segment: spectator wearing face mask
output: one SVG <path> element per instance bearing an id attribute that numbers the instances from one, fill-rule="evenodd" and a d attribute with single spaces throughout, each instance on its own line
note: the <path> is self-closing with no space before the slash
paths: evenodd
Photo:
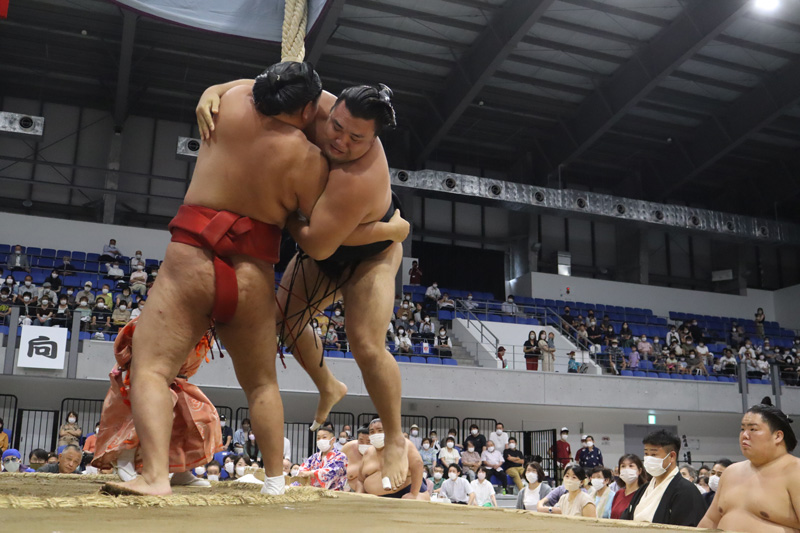
<path id="1" fill-rule="evenodd" d="M 455 439 L 451 436 L 449 436 L 445 441 L 445 447 L 441 448 L 438 458 L 441 465 L 447 467 L 454 463 L 458 464 L 461 459 L 461 455 L 455 447 Z"/>
<path id="2" fill-rule="evenodd" d="M 341 431 L 338 436 L 337 440 L 334 443 L 334 449 L 337 451 L 342 451 L 343 447 L 348 443 L 348 437 L 346 432 Z"/>
<path id="3" fill-rule="evenodd" d="M 404 300 L 400 305 L 395 313 L 395 319 L 400 321 L 406 324 L 413 316 L 414 312 L 411 306 L 411 302 Z"/>
<path id="4" fill-rule="evenodd" d="M 615 519 L 620 519 L 623 513 L 628 507 L 638 489 L 646 483 L 647 479 L 641 459 L 634 454 L 626 454 L 620 458 L 618 464 L 619 476 L 625 486 L 616 491 L 612 501 L 610 518 Z"/>
<path id="5" fill-rule="evenodd" d="M 140 299 L 137 304 L 135 308 L 131 310 L 131 320 L 138 318 L 141 314 L 145 306 L 145 300 Z"/>
<path id="6" fill-rule="evenodd" d="M 512 437 L 508 439 L 507 449 L 503 451 L 503 456 L 504 460 L 503 467 L 507 475 L 511 478 L 518 490 L 522 490 L 523 486 L 524 465 L 525 463 L 523 454 L 517 447 L 517 440 Z"/>
<path id="7" fill-rule="evenodd" d="M 247 469 L 253 465 L 253 463 L 250 458 L 246 455 L 235 455 L 234 458 L 234 465 L 233 472 L 231 475 L 232 480 L 237 480 L 245 476 L 247 472 Z"/>
<path id="8" fill-rule="evenodd" d="M 19 451 L 13 448 L 11 449 L 6 449 L 2 452 L 2 456 L 0 458 L 0 463 L 2 466 L 2 471 L 10 473 L 32 473 L 36 471 L 24 465 L 21 460 L 21 455 Z"/>
<path id="9" fill-rule="evenodd" d="M 728 375 L 735 375 L 737 372 L 737 360 L 733 357 L 733 353 L 731 349 L 725 348 L 723 352 L 723 357 L 721 357 L 719 361 L 720 367 L 722 373 Z"/>
<path id="10" fill-rule="evenodd" d="M 614 477 L 612 471 L 601 466 L 592 469 L 591 482 L 592 489 L 589 494 L 594 500 L 597 516 L 597 518 L 610 518 L 614 492 L 611 487 L 614 482 Z"/>
<path id="11" fill-rule="evenodd" d="M 586 474 L 583 468 L 578 465 L 571 464 L 565 469 L 563 486 L 565 491 L 559 499 L 557 504 L 553 507 L 546 508 L 548 513 L 555 514 L 561 514 L 567 516 L 573 516 L 596 517 L 596 507 L 592 497 L 583 490 L 583 483 L 586 478 Z M 552 491 L 548 498 L 552 498 Z M 543 510 L 540 503 L 540 512 Z"/>
<path id="12" fill-rule="evenodd" d="M 452 343 L 444 327 L 440 327 L 439 331 L 439 335 L 435 338 L 435 353 L 440 357 L 452 358 Z"/>
<path id="13" fill-rule="evenodd" d="M 95 300 L 95 296 L 92 290 L 92 283 L 89 281 L 85 282 L 83 290 L 79 291 L 75 296 L 76 300 L 80 302 L 80 299 L 85 297 L 87 300 L 89 305 L 93 307 Z"/>
<path id="14" fill-rule="evenodd" d="M 538 502 L 547 497 L 553 489 L 544 481 L 545 475 L 541 465 L 537 462 L 530 462 L 525 467 L 525 478 L 528 484 L 519 493 L 516 504 L 517 509 L 532 511 L 538 511 Z"/>
<path id="15" fill-rule="evenodd" d="M 233 430 L 228 424 L 227 416 L 223 414 L 220 414 L 219 417 L 221 429 L 222 440 L 223 450 L 232 450 L 233 442 Z"/>
<path id="16" fill-rule="evenodd" d="M 473 491 L 471 484 L 461 476 L 461 469 L 456 462 L 448 467 L 448 479 L 443 482 L 439 490 L 439 494 L 449 499 L 451 503 L 458 504 L 467 505 L 471 494 Z"/>
<path id="17" fill-rule="evenodd" d="M 434 341 L 435 333 L 435 326 L 432 322 L 430 316 L 425 316 L 422 323 L 418 325 L 419 333 L 420 337 L 425 340 L 429 342 Z"/>
<path id="18" fill-rule="evenodd" d="M 94 454 L 96 449 L 96 445 L 97 435 L 99 431 L 100 426 L 100 422 L 97 422 L 95 426 L 95 432 L 87 436 L 83 447 L 83 451 L 90 454 Z"/>
<path id="19" fill-rule="evenodd" d="M 253 463 L 258 463 L 260 467 L 262 459 L 262 455 L 259 448 L 255 435 L 252 430 L 248 432 L 248 439 L 244 446 L 244 452 L 246 456 L 250 458 Z"/>
<path id="20" fill-rule="evenodd" d="M 432 493 L 438 494 L 440 490 L 442 485 L 447 478 L 444 476 L 445 468 L 438 464 L 433 467 L 433 472 L 432 476 L 433 478 Z"/>
<path id="21" fill-rule="evenodd" d="M 506 301 L 501 306 L 501 312 L 506 315 L 514 315 L 514 316 L 519 314 L 519 309 L 514 300 L 514 296 L 508 296 Z"/>
<path id="22" fill-rule="evenodd" d="M 51 284 L 49 282 L 45 282 L 42 287 L 37 293 L 38 297 L 34 299 L 39 303 L 43 298 L 47 298 L 52 305 L 57 301 L 58 296 L 56 292 L 52 288 Z"/>
<path id="23" fill-rule="evenodd" d="M 603 458 L 601 450 L 594 446 L 594 438 L 589 434 L 584 441 L 584 447 L 577 452 L 575 460 L 585 469 L 593 469 L 594 467 L 603 465 Z"/>
<path id="24" fill-rule="evenodd" d="M 647 339 L 646 335 L 641 335 L 637 344 L 636 347 L 641 357 L 647 360 L 652 356 L 654 348 L 652 344 Z"/>
<path id="25" fill-rule="evenodd" d="M 62 289 L 62 280 L 57 270 L 53 270 L 49 276 L 45 278 L 45 282 L 50 283 L 51 290 L 58 292 Z"/>
<path id="26" fill-rule="evenodd" d="M 494 442 L 496 446 L 501 453 L 508 448 L 509 437 L 508 433 L 504 431 L 504 424 L 501 422 L 497 422 L 495 431 L 491 432 L 488 439 Z"/>
<path id="27" fill-rule="evenodd" d="M 40 300 L 40 304 L 36 309 L 36 320 L 34 321 L 34 325 L 41 326 L 51 326 L 54 313 L 55 307 L 51 302 L 49 296 L 46 296 Z"/>
<path id="28" fill-rule="evenodd" d="M 470 443 L 472 443 L 478 453 L 482 453 L 486 446 L 486 437 L 480 433 L 479 428 L 475 423 L 470 426 L 470 431 L 465 439 L 463 447 L 468 448 Z"/>
<path id="29" fill-rule="evenodd" d="M 104 263 L 107 271 L 105 278 L 117 281 L 124 279 L 125 274 L 121 267 L 118 260 L 113 260 L 115 261 L 108 263 Z"/>
<path id="30" fill-rule="evenodd" d="M 96 298 L 95 302 L 100 301 L 105 301 L 105 309 L 112 309 L 113 304 L 113 300 L 112 295 L 110 292 L 110 286 L 107 284 L 103 284 L 100 295 L 99 293 Z"/>
<path id="31" fill-rule="evenodd" d="M 65 422 L 59 429 L 59 438 L 58 445 L 59 447 L 72 444 L 73 445 L 79 445 L 82 434 L 82 429 L 77 423 L 78 414 L 71 410 L 67 415 Z"/>
<path id="32" fill-rule="evenodd" d="M 20 310 L 19 319 L 20 325 L 31 325 L 37 316 L 37 307 L 34 303 L 30 292 L 24 292 L 17 302 Z"/>
<path id="33" fill-rule="evenodd" d="M 138 266 L 142 266 L 144 270 L 146 264 L 141 250 L 137 250 L 134 255 L 130 260 L 130 265 L 131 271 L 136 270 Z"/>
<path id="34" fill-rule="evenodd" d="M 57 306 L 54 310 L 53 319 L 53 325 L 64 327 L 69 327 L 71 320 L 71 310 L 68 304 L 68 297 L 65 295 L 60 295 Z"/>
<path id="35" fill-rule="evenodd" d="M 327 350 L 341 351 L 341 345 L 339 341 L 339 336 L 336 330 L 331 323 L 329 324 L 324 341 L 323 340 L 324 348 Z"/>
<path id="36" fill-rule="evenodd" d="M 26 275 L 24 280 L 21 284 L 17 285 L 17 295 L 26 293 L 24 292 L 29 292 L 31 295 L 31 300 L 34 304 L 37 303 L 40 291 L 33 283 L 31 275 Z"/>
<path id="37" fill-rule="evenodd" d="M 713 466 L 709 474 L 708 483 L 709 491 L 702 495 L 707 507 L 710 507 L 718 489 L 720 479 L 725 470 L 733 464 L 732 460 L 725 458 L 720 458 Z"/>
<path id="38" fill-rule="evenodd" d="M 15 245 L 13 252 L 8 256 L 6 268 L 7 270 L 16 271 L 21 271 L 30 272 L 30 265 L 26 254 L 22 253 L 22 247 L 19 245 Z"/>
<path id="39" fill-rule="evenodd" d="M 455 306 L 455 302 L 450 298 L 449 294 L 445 292 L 442 296 L 437 303 L 440 310 L 454 310 Z"/>
<path id="40" fill-rule="evenodd" d="M 311 455 L 300 467 L 297 477 L 308 480 L 308 485 L 325 489 L 337 491 L 343 490 L 347 477 L 347 467 L 348 461 L 347 456 L 334 448 L 335 434 L 328 428 L 320 428 L 317 432 L 317 452 Z M 293 486 L 299 486 L 300 482 L 294 482 Z"/>
<path id="41" fill-rule="evenodd" d="M 421 440 L 421 446 L 419 452 L 423 462 L 423 465 L 429 469 L 433 467 L 437 461 L 438 454 L 437 450 L 433 449 L 430 438 L 426 437 Z"/>
<path id="42" fill-rule="evenodd" d="M 461 455 L 461 459 L 462 473 L 471 481 L 475 480 L 478 469 L 482 466 L 482 460 L 480 454 L 472 443 L 468 443 Z"/>
<path id="43" fill-rule="evenodd" d="M 129 278 L 129 285 L 132 291 L 142 296 L 146 295 L 147 291 L 147 274 L 144 269 L 144 265 L 140 264 L 132 268 L 132 271 Z"/>
<path id="44" fill-rule="evenodd" d="M 425 293 L 425 304 L 426 309 L 430 312 L 437 309 L 437 304 L 442 295 L 438 287 L 438 282 L 434 282 L 430 287 L 428 287 Z"/>
<path id="45" fill-rule="evenodd" d="M 417 286 L 421 285 L 422 277 L 423 274 L 418 265 L 418 261 L 414 260 L 410 269 L 409 270 L 409 280 L 410 278 L 409 284 Z"/>
<path id="46" fill-rule="evenodd" d="M 571 461 L 572 454 L 571 453 L 571 448 L 568 442 L 569 432 L 568 427 L 562 427 L 560 433 L 560 439 L 549 451 L 550 456 L 555 460 L 556 464 L 563 468 L 567 466 Z"/>
<path id="47" fill-rule="evenodd" d="M 227 455 L 223 461 L 223 466 L 220 477 L 220 480 L 228 480 L 232 479 L 235 472 L 235 462 L 238 456 L 234 455 Z"/>
<path id="48" fill-rule="evenodd" d="M 84 295 L 80 300 L 74 311 L 75 313 L 79 314 L 81 322 L 81 326 L 82 330 L 86 330 L 90 326 L 92 317 L 92 310 L 86 297 Z"/>
<path id="49" fill-rule="evenodd" d="M 528 339 L 524 342 L 523 347 L 524 356 L 526 363 L 526 369 L 530 371 L 538 371 L 538 364 L 540 353 L 538 342 L 535 331 L 530 330 Z"/>
<path id="50" fill-rule="evenodd" d="M 122 301 L 119 306 L 114 309 L 111 316 L 111 322 L 113 327 L 111 331 L 118 331 L 122 327 L 126 325 L 131 319 L 131 313 L 126 302 Z"/>
<path id="51" fill-rule="evenodd" d="M 414 445 L 418 450 L 421 448 L 423 438 L 420 435 L 419 427 L 417 424 L 413 424 L 410 428 L 409 432 L 409 436 L 408 438 Z"/>
<path id="52" fill-rule="evenodd" d="M 222 466 L 215 460 L 213 460 L 206 465 L 206 476 L 205 476 L 208 481 L 220 481 L 222 470 Z"/>
<path id="53" fill-rule="evenodd" d="M 461 302 L 463 303 L 463 304 L 466 309 L 471 311 L 476 309 L 477 307 L 478 309 L 478 304 L 474 299 L 472 293 L 468 293 L 467 298 Z"/>
<path id="54" fill-rule="evenodd" d="M 404 327 L 399 327 L 397 330 L 397 336 L 395 337 L 395 341 L 396 351 L 401 354 L 411 354 L 413 351 L 413 344 L 411 339 Z"/>
<path id="55" fill-rule="evenodd" d="M 486 444 L 486 448 L 481 455 L 482 465 L 487 469 L 489 480 L 493 474 L 504 490 L 508 487 L 507 486 L 507 477 L 503 467 L 504 461 L 502 453 L 497 449 L 494 442 L 489 439 Z"/>
<path id="56" fill-rule="evenodd" d="M 111 330 L 111 316 L 112 314 L 107 307 L 104 299 L 100 298 L 99 297 L 92 312 L 91 324 L 89 329 L 93 332 L 101 332 Z"/>
<path id="57" fill-rule="evenodd" d="M 479 467 L 476 479 L 470 483 L 473 492 L 469 496 L 468 505 L 483 507 L 497 507 L 497 503 L 494 489 L 488 479 L 489 475 L 489 471 L 484 467 Z"/>

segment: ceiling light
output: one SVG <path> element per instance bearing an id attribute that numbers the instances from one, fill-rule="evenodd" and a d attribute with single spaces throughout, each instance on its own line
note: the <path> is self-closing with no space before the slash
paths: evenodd
<path id="1" fill-rule="evenodd" d="M 780 5 L 780 0 L 755 0 L 755 8 L 762 11 L 773 11 L 777 9 Z"/>

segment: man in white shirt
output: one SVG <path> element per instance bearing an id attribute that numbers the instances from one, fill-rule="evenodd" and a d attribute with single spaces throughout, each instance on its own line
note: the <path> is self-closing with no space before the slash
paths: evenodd
<path id="1" fill-rule="evenodd" d="M 288 459 L 291 461 L 291 443 L 289 439 L 285 437 L 284 438 L 283 458 Z"/>
<path id="2" fill-rule="evenodd" d="M 513 296 L 509 296 L 506 301 L 501 306 L 501 310 L 503 314 L 510 315 L 514 315 L 518 314 L 518 306 L 515 304 Z"/>
<path id="3" fill-rule="evenodd" d="M 119 261 L 115 260 L 111 263 L 106 263 L 107 273 L 106 278 L 117 280 L 124 278 L 125 274 L 123 270 L 120 268 Z"/>
<path id="4" fill-rule="evenodd" d="M 507 486 L 507 476 L 502 466 L 504 462 L 503 454 L 497 448 L 492 440 L 488 440 L 486 448 L 481 455 L 482 462 L 487 472 L 487 479 L 491 479 L 493 474 L 497 480 L 502 486 L 505 490 Z"/>
<path id="5" fill-rule="evenodd" d="M 489 440 L 493 442 L 496 446 L 500 453 L 507 448 L 509 437 L 508 433 L 505 432 L 503 423 L 499 422 L 496 425 L 496 430 L 489 435 Z"/>
<path id="6" fill-rule="evenodd" d="M 463 302 L 464 307 L 469 310 L 473 310 L 477 308 L 478 307 L 478 303 L 473 300 L 473 297 L 472 293 L 468 293 L 467 298 Z"/>
<path id="7" fill-rule="evenodd" d="M 428 287 L 425 293 L 426 305 L 425 307 L 430 310 L 436 310 L 438 307 L 438 302 L 442 295 L 440 290 L 438 288 L 438 282 L 434 282 L 430 287 Z"/>
<path id="8" fill-rule="evenodd" d="M 136 250 L 134 257 L 131 258 L 130 263 L 131 272 L 135 271 L 137 266 L 140 265 L 145 268 L 145 261 L 142 254 L 142 250 Z"/>

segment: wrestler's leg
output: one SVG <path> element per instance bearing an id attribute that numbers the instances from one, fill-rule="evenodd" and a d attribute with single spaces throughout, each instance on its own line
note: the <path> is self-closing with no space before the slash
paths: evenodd
<path id="1" fill-rule="evenodd" d="M 142 475 L 121 485 L 126 488 L 146 494 L 171 494 L 169 478 L 169 447 L 173 421 L 173 401 L 169 387 L 189 353 L 209 326 L 209 316 L 213 303 L 213 290 L 203 291 L 196 287 L 214 287 L 213 265 L 208 254 L 200 249 L 172 242 L 168 247 L 164 262 L 160 269 L 158 280 L 150 294 L 146 310 L 140 317 L 132 340 L 131 389 L 130 397 L 133 419 L 140 442 L 140 449 L 143 462 Z"/>
<path id="2" fill-rule="evenodd" d="M 252 428 L 262 454 L 266 475 L 272 477 L 280 475 L 282 470 L 284 427 L 283 407 L 277 380 L 276 363 L 277 348 L 275 326 L 275 304 L 271 294 L 274 290 L 274 274 L 272 266 L 246 258 L 234 257 L 234 263 L 239 289 L 239 299 L 235 316 L 229 323 L 217 325 L 217 332 L 233 363 L 237 378 L 247 398 Z"/>
<path id="3" fill-rule="evenodd" d="M 296 254 L 288 265 L 277 292 L 277 300 L 280 308 L 277 318 L 279 323 L 285 314 L 285 346 L 302 364 L 316 386 L 320 395 L 314 419 L 318 424 L 324 423 L 334 405 L 340 401 L 347 393 L 347 387 L 333 376 L 328 365 L 324 363 L 322 343 L 309 324 L 303 327 L 310 318 L 336 301 L 337 294 L 325 295 L 334 288 L 333 284 L 319 269 L 315 261 L 307 258 L 302 261 L 302 266 L 295 268 L 300 257 Z M 314 304 L 317 309 L 308 309 L 309 302 Z M 289 296 L 289 308 L 285 305 Z M 299 326 L 304 328 L 298 331 Z"/>
<path id="4" fill-rule="evenodd" d="M 365 385 L 381 419 L 385 433 L 384 466 L 381 477 L 389 477 L 393 487 L 402 486 L 408 475 L 408 456 L 401 428 L 401 378 L 399 368 L 395 360 L 385 347 L 385 331 L 391 317 L 394 303 L 394 282 L 402 257 L 402 246 L 397 242 L 381 254 L 363 261 L 343 288 L 344 300 L 347 307 L 346 331 L 354 357 L 362 373 Z"/>

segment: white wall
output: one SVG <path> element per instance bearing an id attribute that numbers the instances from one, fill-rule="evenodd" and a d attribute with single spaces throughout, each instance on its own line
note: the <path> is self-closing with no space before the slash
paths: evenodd
<path id="1" fill-rule="evenodd" d="M 103 247 L 112 238 L 116 238 L 118 247 L 126 256 L 132 256 L 136 250 L 142 250 L 145 258 L 162 260 L 171 235 L 167 231 L 61 219 L 39 217 L 0 212 L 0 243 L 7 244 L 82 251 L 97 253 L 101 253 Z"/>
<path id="2" fill-rule="evenodd" d="M 774 291 L 774 299 L 775 315 L 783 327 L 794 329 L 800 329 L 800 284 Z"/>
<path id="3" fill-rule="evenodd" d="M 561 276 L 544 273 L 531 273 L 532 294 L 519 294 L 538 298 L 553 299 L 652 309 L 656 315 L 667 316 L 670 311 L 681 311 L 707 315 L 743 318 L 752 318 L 757 308 L 762 307 L 769 320 L 777 320 L 783 322 L 781 315 L 775 311 L 773 292 L 753 289 L 747 289 L 747 296 L 741 296 L 627 283 L 586 278 Z M 567 287 L 571 291 L 567 295 Z"/>

